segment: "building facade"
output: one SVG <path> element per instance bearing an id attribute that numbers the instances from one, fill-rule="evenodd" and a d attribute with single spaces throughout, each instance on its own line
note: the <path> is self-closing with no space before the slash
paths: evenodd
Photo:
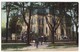
<path id="1" fill-rule="evenodd" d="M 51 14 L 49 9 L 45 9 L 41 8 L 39 9 L 35 9 L 32 11 L 31 20 L 31 32 L 37 33 L 39 36 L 44 36 L 48 37 L 49 41 L 51 37 L 50 38 L 51 34 L 49 27 L 45 18 L 46 17 L 47 17 L 49 22 L 52 24 L 53 22 L 52 23 L 53 20 L 52 19 L 54 16 Z M 62 40 L 64 38 L 62 37 L 69 38 L 67 37 L 71 34 L 68 32 L 71 32 L 71 26 L 65 24 L 68 24 L 65 22 L 67 22 L 65 18 L 66 17 L 62 18 L 62 20 L 60 24 L 56 30 L 56 31 L 55 35 L 54 35 L 57 40 Z M 23 31 L 22 29 L 23 32 L 26 31 L 27 27 L 24 22 L 24 25 L 22 27 Z M 60 17 L 56 16 L 55 18 L 57 22 L 57 19 L 60 19 Z M 28 20 L 28 18 L 25 19 Z M 58 24 L 60 22 L 59 20 Z M 68 22 L 71 23 L 71 22 L 72 21 Z M 26 16 L 28 16 L 27 14 Z M 67 29 L 68 28 L 70 29 Z M 69 33 L 69 34 L 68 35 L 68 33 Z"/>

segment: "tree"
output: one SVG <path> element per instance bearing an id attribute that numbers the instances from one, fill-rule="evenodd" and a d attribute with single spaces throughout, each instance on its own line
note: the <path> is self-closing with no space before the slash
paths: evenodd
<path id="1" fill-rule="evenodd" d="M 30 45 L 30 28 L 31 16 L 31 12 L 32 4 L 31 2 L 29 7 L 28 4 L 30 3 L 26 2 L 22 2 L 18 3 L 15 3 L 15 5 L 19 7 L 18 10 L 20 7 L 20 11 L 23 19 L 27 27 L 27 31 L 26 29 L 27 33 L 27 35 L 26 33 L 27 37 L 27 45 Z M 27 17 L 29 17 L 29 19 L 30 20 L 26 20 L 26 19 L 26 13 L 29 13 L 29 16 L 28 15 Z M 28 6 L 25 6 L 26 5 Z"/>
<path id="2" fill-rule="evenodd" d="M 6 5 L 7 17 L 6 28 L 6 42 L 8 42 L 8 21 L 10 10 L 9 4 L 11 4 L 7 2 Z"/>
<path id="3" fill-rule="evenodd" d="M 71 8 L 68 8 L 68 9 L 70 13 L 71 18 L 73 22 L 73 27 L 75 24 L 76 30 L 76 42 L 78 45 L 78 25 L 79 27 L 78 20 L 78 3 L 76 2 L 74 3 L 70 3 L 72 4 L 68 3 L 71 5 L 67 5 Z"/>
<path id="4" fill-rule="evenodd" d="M 78 10 L 77 7 L 78 7 L 77 5 L 79 4 L 76 4 L 76 3 L 64 3 L 64 2 L 59 3 L 59 2 L 55 2 L 56 3 L 48 2 L 48 3 L 46 2 L 46 3 L 44 3 L 46 7 L 50 7 L 51 8 L 51 10 L 54 17 L 53 17 L 53 20 L 52 21 L 53 21 L 53 23 L 51 23 L 48 21 L 48 18 L 46 17 L 46 20 L 50 30 L 51 30 L 51 34 L 53 35 L 51 36 L 53 40 L 52 40 L 52 43 L 54 43 L 54 34 L 55 33 L 57 28 L 59 27 L 60 24 L 62 26 L 61 24 L 63 24 L 62 21 L 64 17 L 65 23 L 64 23 L 65 25 L 69 25 L 70 24 L 71 26 L 72 23 L 70 19 L 66 20 L 68 18 L 68 15 L 67 12 L 71 9 L 72 10 L 72 8 L 76 8 L 76 11 L 75 11 L 76 13 L 71 15 L 77 15 L 78 16 L 78 12 L 77 11 Z M 76 23 L 75 24 L 77 25 L 78 24 L 78 21 L 77 20 L 78 18 L 74 18 L 74 16 L 72 19 L 74 18 L 74 20 L 73 21 L 75 21 L 76 20 Z M 59 18 L 58 20 L 55 20 L 55 16 L 58 16 Z M 69 23 L 67 24 L 68 20 L 70 20 Z M 73 7 L 73 5 L 76 5 L 75 7 Z M 76 29 L 76 32 L 77 32 L 77 29 Z M 60 22 L 58 23 L 58 22 Z M 75 10 L 75 9 L 74 9 Z M 73 12 L 72 12 L 73 13 Z M 71 16 L 72 17 L 72 16 Z M 66 23 L 66 24 L 65 23 Z M 57 27 L 56 27 L 57 26 Z M 64 27 L 64 26 L 63 26 Z M 77 27 L 76 28 L 77 28 Z"/>
<path id="5" fill-rule="evenodd" d="M 9 27 L 10 31 L 8 31 L 12 34 L 13 33 L 20 34 L 22 28 L 21 27 L 18 23 L 17 25 L 19 19 L 18 18 L 14 13 L 13 17 L 12 15 L 9 23 Z"/>
<path id="6" fill-rule="evenodd" d="M 60 12 L 61 11 L 62 12 L 62 10 L 60 10 L 61 8 L 59 8 L 59 6 L 57 6 L 59 3 L 58 4 L 55 3 L 45 3 L 47 7 L 50 7 L 51 11 L 50 12 L 52 13 L 53 17 L 52 16 L 49 16 L 49 17 L 52 17 L 52 23 L 48 21 L 48 18 L 47 17 L 45 17 L 47 23 L 51 32 L 51 39 L 53 40 L 51 42 L 54 43 L 54 35 L 56 33 L 56 31 L 59 26 L 61 24 L 61 21 L 63 17 L 62 17 L 62 15 L 59 15 L 63 13 L 57 14 L 57 12 L 55 12 L 57 10 Z M 56 15 L 59 17 L 57 19 L 55 17 L 56 17 Z M 60 9 L 56 9 L 56 7 Z M 56 5 L 55 4 L 56 4 Z M 52 12 L 51 12 L 52 11 Z"/>
<path id="7" fill-rule="evenodd" d="M 13 4 L 15 3 L 7 2 L 6 2 L 3 7 L 3 8 L 1 9 L 6 10 L 6 17 L 7 15 L 6 24 L 6 42 L 8 42 L 8 32 L 9 32 L 8 30 L 9 26 L 8 28 L 9 22 L 9 20 L 11 12 L 13 13 L 14 10 L 17 10 L 17 7 Z"/>

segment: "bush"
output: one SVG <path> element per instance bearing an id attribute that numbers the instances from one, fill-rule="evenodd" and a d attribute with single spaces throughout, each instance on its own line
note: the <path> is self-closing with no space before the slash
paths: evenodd
<path id="1" fill-rule="evenodd" d="M 6 28 L 2 27 L 1 30 L 2 37 L 5 37 L 6 35 Z"/>

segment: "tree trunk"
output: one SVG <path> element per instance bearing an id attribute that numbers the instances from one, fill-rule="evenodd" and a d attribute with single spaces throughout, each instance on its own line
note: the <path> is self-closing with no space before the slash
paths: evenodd
<path id="1" fill-rule="evenodd" d="M 52 29 L 51 35 L 52 41 L 51 41 L 53 45 L 54 43 L 54 26 Z"/>
<path id="2" fill-rule="evenodd" d="M 30 45 L 30 26 L 31 14 L 31 7 L 30 5 L 29 12 L 29 21 L 27 31 L 27 36 L 28 34 L 27 39 L 27 44 Z"/>
<path id="3" fill-rule="evenodd" d="M 9 16 L 9 10 L 8 3 L 6 3 L 6 12 L 7 16 L 6 25 L 6 42 L 8 42 L 8 22 L 9 18 L 8 20 Z"/>
<path id="4" fill-rule="evenodd" d="M 29 37 L 30 33 L 30 26 L 28 26 L 27 31 L 27 45 L 30 45 L 30 35 Z"/>
<path id="5" fill-rule="evenodd" d="M 78 46 L 78 26 L 76 26 L 76 42 Z"/>
<path id="6" fill-rule="evenodd" d="M 75 37 L 74 34 L 75 36 L 74 29 L 74 25 L 72 28 L 73 32 L 72 30 L 72 38 L 73 42 L 75 40 L 74 37 Z"/>
<path id="7" fill-rule="evenodd" d="M 23 5 L 23 17 L 25 24 L 26 22 L 27 28 L 27 45 L 30 45 L 30 26 L 31 14 L 31 8 L 29 8 L 29 22 L 26 21 L 25 16 L 24 7 L 24 3 L 22 3 Z"/>

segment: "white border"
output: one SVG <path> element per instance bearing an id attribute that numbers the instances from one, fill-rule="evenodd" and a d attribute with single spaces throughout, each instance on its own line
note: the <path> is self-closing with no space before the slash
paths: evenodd
<path id="1" fill-rule="evenodd" d="M 0 3 L 0 52 L 1 50 L 1 1 Z"/>
<path id="2" fill-rule="evenodd" d="M 0 0 L 0 51 L 1 51 L 1 2 L 77 2 L 80 3 L 80 0 Z M 59 52 L 77 52 L 77 51 L 59 51 Z M 44 51 L 44 52 L 58 52 L 58 51 Z M 80 11 L 80 4 L 79 4 L 79 11 Z M 80 52 L 80 45 L 79 45 L 79 52 Z M 16 51 L 10 51 L 10 52 L 16 52 Z M 80 26 L 78 32 L 80 31 Z M 79 43 L 80 43 L 80 38 L 79 38 Z M 35 51 L 30 51 L 30 52 L 35 52 Z M 79 25 L 80 25 L 80 21 L 79 21 Z M 42 52 L 42 51 L 38 51 L 38 52 Z M 9 52 L 8 50 L 7 52 Z M 24 50 L 23 52 L 25 52 Z M 80 12 L 79 15 L 80 15 Z M 80 20 L 80 18 L 79 19 Z M 79 16 L 80 17 L 80 16 Z M 80 33 L 79 33 L 80 34 Z M 80 36 L 79 36 L 80 37 Z M 6 51 L 5 52 L 6 52 Z M 19 51 L 20 52 L 20 51 Z M 21 51 L 22 52 L 22 51 Z M 28 51 L 29 52 L 29 51 Z"/>
<path id="3" fill-rule="evenodd" d="M 79 2 L 79 0 L 0 0 L 2 2 Z"/>

